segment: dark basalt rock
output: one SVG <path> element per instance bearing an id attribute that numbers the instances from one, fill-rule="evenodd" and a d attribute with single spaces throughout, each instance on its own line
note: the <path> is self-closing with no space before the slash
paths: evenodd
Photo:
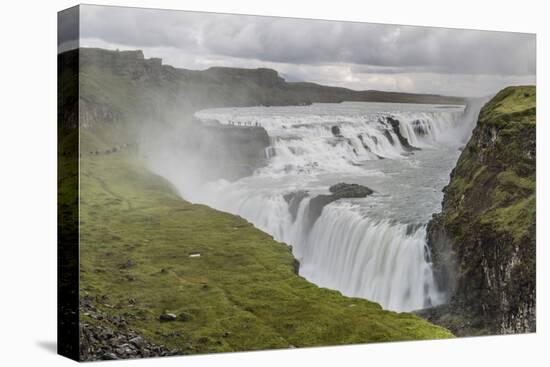
<path id="1" fill-rule="evenodd" d="M 324 207 L 334 201 L 344 198 L 363 198 L 371 195 L 374 191 L 368 187 L 357 184 L 338 183 L 330 187 L 329 190 L 332 194 L 328 195 L 318 195 L 310 201 L 308 211 L 311 226 L 320 216 Z"/>
<path id="2" fill-rule="evenodd" d="M 394 140 L 391 134 L 388 130 L 384 130 L 384 133 L 383 133 L 386 138 L 390 143 L 390 144 L 394 145 Z"/>
<path id="3" fill-rule="evenodd" d="M 509 87 L 500 92 L 481 110 L 477 124 L 467 145 L 463 150 L 451 175 L 449 184 L 444 190 L 442 212 L 434 215 L 427 227 L 427 241 L 432 257 L 434 276 L 439 289 L 447 295 L 448 305 L 422 311 L 420 315 L 432 322 L 444 326 L 459 336 L 534 332 L 536 328 L 536 209 L 535 201 L 536 159 L 535 87 Z M 534 97 L 526 101 L 525 93 Z"/>
<path id="4" fill-rule="evenodd" d="M 365 197 L 373 193 L 374 191 L 368 187 L 357 184 L 338 183 L 330 187 L 329 190 L 333 195 L 339 198 L 360 198 Z"/>
<path id="5" fill-rule="evenodd" d="M 331 131 L 334 136 L 337 137 L 342 137 L 340 128 L 337 126 L 335 125 L 331 127 Z"/>
<path id="6" fill-rule="evenodd" d="M 211 180 L 222 178 L 232 180 L 252 175 L 255 170 L 264 166 L 267 162 L 268 154 L 274 154 L 274 149 L 269 149 L 271 145 L 269 136 L 264 128 L 254 125 L 247 126 L 231 125 L 224 125 L 217 123 L 209 123 L 202 120 L 194 119 L 194 129 L 182 138 L 181 144 L 192 151 L 199 151 L 203 153 L 197 158 L 203 161 L 202 165 L 209 168 L 203 173 Z"/>
<path id="7" fill-rule="evenodd" d="M 418 120 L 414 120 L 412 123 L 413 129 L 415 133 L 419 136 L 424 136 L 428 134 L 428 131 L 426 127 L 423 122 L 424 121 Z"/>
<path id="8" fill-rule="evenodd" d="M 400 121 L 391 117 L 386 117 L 386 121 L 391 125 L 393 131 L 396 135 L 397 136 L 400 143 L 406 151 L 409 151 L 420 150 L 420 148 L 415 147 L 410 144 L 407 138 L 403 137 L 400 131 L 399 127 Z"/>
<path id="9" fill-rule="evenodd" d="M 363 135 L 360 134 L 356 136 L 358 137 L 358 138 L 361 142 L 363 147 L 366 151 L 371 152 L 371 151 L 370 147 L 366 144 L 364 140 Z"/>
<path id="10" fill-rule="evenodd" d="M 177 318 L 178 317 L 174 314 L 170 313 L 164 313 L 159 316 L 159 320 L 164 322 L 175 321 Z"/>
<path id="11" fill-rule="evenodd" d="M 298 191 L 286 194 L 283 197 L 288 204 L 289 211 L 292 217 L 292 220 L 295 221 L 300 204 L 303 199 L 309 196 L 308 192 L 303 190 L 299 190 L 301 191 Z"/>
<path id="12" fill-rule="evenodd" d="M 130 321 L 138 319 L 137 315 L 126 313 L 119 315 L 111 315 L 100 310 L 99 305 L 107 308 L 112 307 L 104 303 L 107 299 L 103 296 L 92 297 L 88 294 L 80 298 L 80 305 L 79 312 L 93 320 L 90 322 L 81 322 L 79 331 L 80 335 L 80 361 L 116 360 L 134 358 L 142 358 L 186 354 L 185 351 L 177 349 L 169 349 L 164 346 L 151 343 L 129 326 Z M 101 322 L 92 321 L 97 320 Z"/>

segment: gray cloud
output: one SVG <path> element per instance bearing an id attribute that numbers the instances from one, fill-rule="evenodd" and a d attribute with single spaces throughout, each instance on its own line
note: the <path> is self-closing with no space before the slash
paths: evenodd
<path id="1" fill-rule="evenodd" d="M 207 67 L 217 60 L 218 65 L 239 66 L 277 66 L 278 70 L 301 79 L 319 81 L 320 70 L 329 70 L 340 76 L 331 84 L 366 88 L 370 85 L 359 86 L 352 81 L 374 80 L 373 74 L 383 75 L 388 79 L 396 79 L 401 75 L 404 81 L 411 79 L 413 83 L 400 83 L 412 88 L 416 87 L 414 80 L 425 80 L 428 75 L 441 74 L 450 80 L 452 75 L 461 75 L 473 82 L 492 79 L 534 81 L 536 39 L 532 34 L 389 25 L 237 15 L 98 6 L 81 6 L 81 37 L 85 40 L 84 45 L 101 45 L 126 48 L 142 48 L 150 56 L 159 56 L 182 67 Z M 442 89 L 434 81 L 432 93 Z"/>

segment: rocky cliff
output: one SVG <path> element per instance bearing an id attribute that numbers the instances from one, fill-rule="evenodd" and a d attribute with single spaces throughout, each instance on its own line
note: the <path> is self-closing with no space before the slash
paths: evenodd
<path id="1" fill-rule="evenodd" d="M 208 168 L 203 174 L 203 179 L 212 180 L 223 178 L 232 180 L 252 175 L 256 169 L 263 166 L 267 163 L 266 150 L 270 145 L 270 139 L 265 129 L 258 126 L 234 127 L 217 123 L 213 124 L 206 124 L 198 120 L 194 120 L 193 135 L 187 134 L 187 139 L 179 137 L 179 141 L 174 141 L 173 144 L 185 150 L 198 153 L 194 160 L 200 161 L 203 167 Z"/>
<path id="2" fill-rule="evenodd" d="M 535 279 L 535 242 L 536 108 L 536 87 L 526 86 L 505 88 L 481 109 L 477 125 L 452 172 L 449 185 L 444 189 L 442 212 L 434 216 L 428 227 L 428 242 L 432 252 L 435 275 L 441 289 L 447 293 L 449 300 L 447 305 L 419 313 L 436 323 L 444 325 L 458 335 L 529 332 L 535 331 Z"/>

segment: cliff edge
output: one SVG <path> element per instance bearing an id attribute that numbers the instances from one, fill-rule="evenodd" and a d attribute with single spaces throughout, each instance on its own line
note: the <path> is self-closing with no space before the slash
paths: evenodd
<path id="1" fill-rule="evenodd" d="M 432 252 L 435 276 L 439 286 L 448 296 L 449 304 L 418 312 L 424 317 L 435 323 L 446 326 L 457 335 L 472 335 L 534 332 L 536 327 L 535 301 L 536 261 L 535 223 L 536 219 L 535 179 L 536 171 L 536 90 L 534 86 L 506 87 L 482 108 L 477 124 L 452 173 L 449 185 L 445 188 L 441 213 L 435 215 L 428 226 L 428 243 Z"/>

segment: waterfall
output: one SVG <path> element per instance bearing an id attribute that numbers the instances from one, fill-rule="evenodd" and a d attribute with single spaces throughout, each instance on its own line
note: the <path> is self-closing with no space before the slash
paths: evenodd
<path id="1" fill-rule="evenodd" d="M 360 213 L 359 206 L 348 202 L 334 202 L 324 208 L 320 217 L 312 224 L 308 216 L 310 198 L 305 198 L 299 203 L 294 220 L 289 205 L 282 195 L 265 192 L 252 193 L 243 185 L 235 185 L 226 181 L 209 184 L 197 200 L 206 204 L 241 216 L 249 220 L 258 228 L 272 235 L 277 240 L 293 246 L 293 253 L 300 263 L 300 275 L 320 286 L 340 290 L 344 295 L 364 298 L 378 302 L 385 308 L 397 311 L 409 311 L 442 303 L 442 299 L 435 286 L 425 240 L 425 225 L 414 226 L 385 220 L 372 220 Z"/>
<path id="2" fill-rule="evenodd" d="M 298 113 L 292 116 L 283 115 L 272 111 L 276 108 L 251 107 L 246 109 L 238 108 L 224 108 L 201 111 L 195 115 L 200 119 L 211 121 L 215 120 L 222 124 L 231 124 L 237 121 L 244 125 L 258 123 L 269 132 L 272 144 L 266 155 L 270 158 L 268 167 L 255 173 L 271 177 L 291 174 L 346 173 L 361 173 L 360 165 L 363 161 L 377 159 L 400 159 L 410 151 L 403 141 L 417 148 L 429 146 L 438 141 L 442 141 L 448 133 L 457 127 L 463 115 L 463 108 L 449 110 L 444 109 L 427 111 L 419 110 L 405 113 L 398 111 L 388 112 L 353 110 L 364 103 L 347 102 L 337 107 L 346 109 L 345 114 L 330 114 L 313 107 L 296 107 Z M 384 104 L 372 104 L 376 107 L 387 108 Z M 396 122 L 397 127 L 392 126 L 392 122 Z"/>
<path id="3" fill-rule="evenodd" d="M 297 247 L 296 254 L 303 262 L 300 274 L 320 286 L 339 290 L 345 295 L 365 298 L 377 301 L 385 308 L 397 311 L 404 311 L 418 309 L 440 303 L 441 298 L 435 287 L 425 242 L 425 225 L 412 229 L 404 224 L 393 223 L 387 220 L 374 221 L 364 217 L 347 204 L 341 205 L 330 205 L 324 208 L 321 216 L 315 223 L 311 231 Z"/>
<path id="4" fill-rule="evenodd" d="M 444 301 L 435 286 L 425 236 L 425 225 L 434 210 L 428 209 L 440 204 L 442 187 L 458 155 L 456 147 L 466 131 L 471 131 L 472 123 L 464 121 L 464 107 L 381 104 L 373 103 L 343 103 L 293 107 L 262 107 L 214 109 L 197 112 L 196 117 L 231 125 L 262 126 L 268 133 L 272 145 L 265 150 L 266 165 L 256 170 L 253 175 L 233 182 L 219 180 L 202 183 L 191 190 L 184 184 L 190 174 L 181 175 L 173 168 L 156 170 L 178 186 L 186 199 L 242 216 L 277 240 L 292 245 L 294 255 L 300 262 L 299 274 L 317 285 L 341 291 L 344 295 L 364 298 L 380 303 L 383 308 L 398 311 L 409 311 L 439 304 Z M 324 206 L 319 217 L 313 219 L 308 215 L 310 200 L 318 194 L 328 194 L 328 186 L 341 180 L 361 180 L 376 183 L 374 196 L 357 199 L 341 199 Z M 402 185 L 423 175 L 434 174 L 429 168 L 445 160 L 444 169 L 436 171 L 437 177 L 428 177 L 426 182 L 435 187 L 427 189 L 429 202 L 418 202 L 414 195 L 402 195 Z M 287 195 L 304 191 L 297 201 L 288 200 Z M 410 211 L 403 218 L 395 213 Z M 419 191 L 426 184 L 419 181 Z"/>

